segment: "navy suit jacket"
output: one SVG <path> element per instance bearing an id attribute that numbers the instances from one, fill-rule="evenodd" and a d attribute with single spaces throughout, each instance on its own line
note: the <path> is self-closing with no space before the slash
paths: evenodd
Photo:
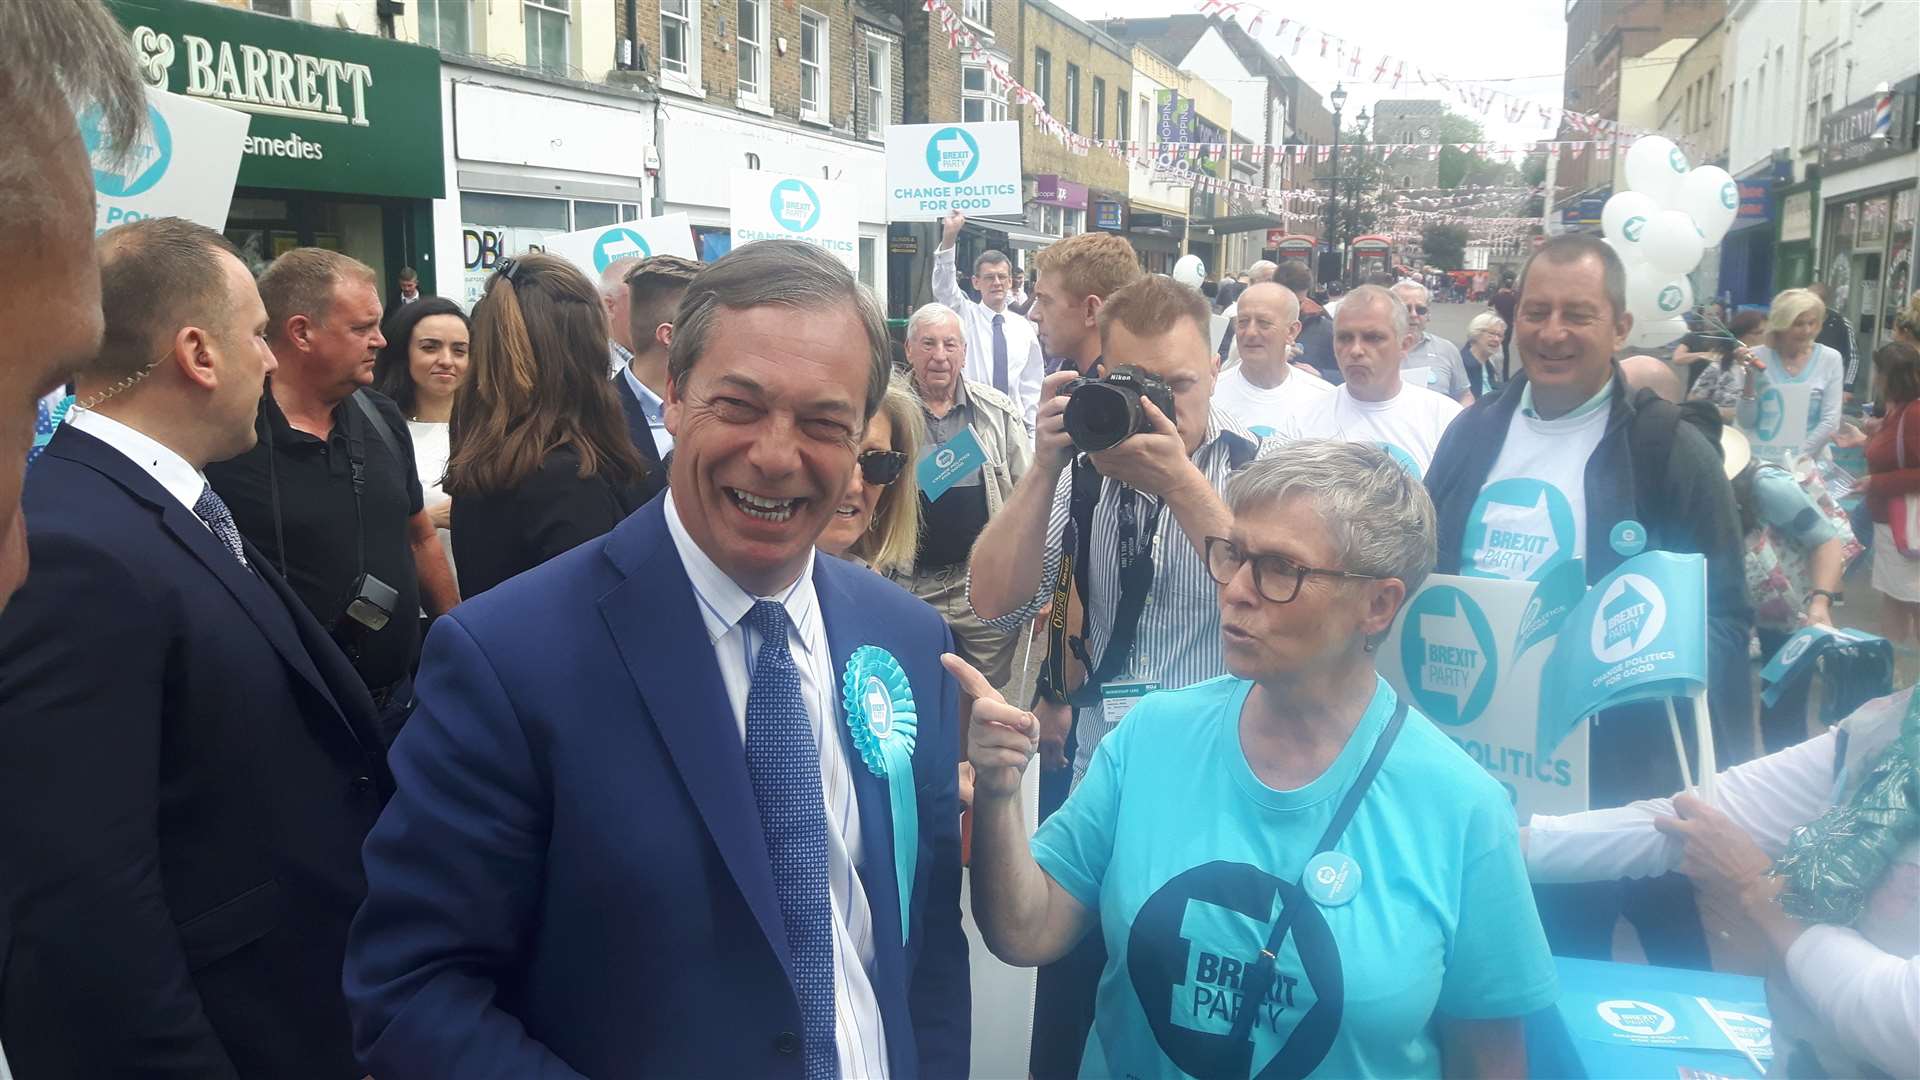
<path id="1" fill-rule="evenodd" d="M 652 434 L 652 430 L 641 403 L 623 371 L 615 376 L 613 380 L 627 421 L 630 437 L 646 464 L 647 469 L 642 500 L 649 500 L 667 487 L 667 471 Z"/>
<path id="2" fill-rule="evenodd" d="M 696 599 L 664 519 L 666 499 L 655 499 L 612 531 L 461 605 L 434 625 L 418 682 L 420 704 L 390 753 L 399 790 L 364 848 L 370 894 L 354 925 L 345 973 L 358 1050 L 373 1075 L 415 1078 L 801 1077 L 801 1016 L 790 972 L 784 926 L 740 737 Z M 886 1029 L 890 1070 L 898 1080 L 966 1075 L 970 1028 L 968 966 L 958 907 L 957 686 L 937 662 L 952 636 L 933 610 L 872 572 L 823 555 L 815 560 L 814 582 L 836 671 L 861 644 L 887 647 L 909 674 L 920 724 L 913 766 L 921 835 L 911 904 L 900 911 L 886 783 L 861 766 L 843 724 L 837 725 L 853 766 L 864 848 L 859 870 L 874 924 L 873 986 Z"/>
<path id="3" fill-rule="evenodd" d="M 349 928 L 365 890 L 358 850 L 390 786 L 376 732 L 374 704 L 345 657 L 261 555 L 249 547 L 250 574 L 187 508 L 133 461 L 80 429 L 63 425 L 28 475 L 24 496 L 32 562 L 29 580 L 0 616 L 0 924 L 11 922 L 11 947 L 0 951 L 0 1040 L 20 1077 L 359 1077 L 339 974 Z"/>

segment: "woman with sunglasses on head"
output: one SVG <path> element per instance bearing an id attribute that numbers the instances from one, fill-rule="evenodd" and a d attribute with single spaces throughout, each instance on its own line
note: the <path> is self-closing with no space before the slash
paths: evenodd
<path id="1" fill-rule="evenodd" d="M 910 567 L 920 526 L 917 483 L 911 467 L 917 457 L 924 438 L 918 402 L 904 376 L 894 372 L 879 409 L 870 420 L 856 458 L 856 466 L 833 520 L 815 543 L 821 552 L 860 563 L 883 574 Z"/>
<path id="2" fill-rule="evenodd" d="M 993 954 L 1014 965 L 1046 964 L 1065 954 L 1096 921 L 1108 949 L 1082 1076 L 1480 1077 L 1526 1075 L 1523 1017 L 1555 1001 L 1557 978 L 1526 878 L 1512 807 L 1502 787 L 1376 674 L 1375 651 L 1434 563 L 1435 513 L 1425 490 L 1378 448 L 1345 442 L 1305 440 L 1255 462 L 1229 481 L 1230 535 L 1205 539 L 1205 563 L 1218 588 L 1227 677 L 1145 697 L 1100 744 L 1083 782 L 1029 841 L 1016 793 L 1038 743 L 1034 715 L 1009 706 L 957 657 L 944 660 L 973 703 L 968 754 L 975 771 L 971 872 L 974 915 Z"/>
<path id="3" fill-rule="evenodd" d="M 646 468 L 631 440 L 622 406 L 606 372 L 608 327 L 599 292 L 576 268 L 557 257 L 532 254 L 502 261 L 473 310 L 469 382 L 456 399 L 451 420 L 451 452 L 444 489 L 453 497 L 452 530 L 464 595 L 471 597 L 608 531 L 644 502 Z"/>

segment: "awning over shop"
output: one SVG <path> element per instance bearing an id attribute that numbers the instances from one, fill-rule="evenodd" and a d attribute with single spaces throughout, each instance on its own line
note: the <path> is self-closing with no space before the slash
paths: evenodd
<path id="1" fill-rule="evenodd" d="M 1244 232 L 1283 228 L 1286 221 L 1277 215 L 1257 213 L 1250 213 L 1211 218 L 1194 219 L 1191 224 L 1194 230 L 1209 230 L 1219 235 L 1229 235 Z"/>
<path id="2" fill-rule="evenodd" d="M 977 228 L 983 231 L 1002 233 L 1007 236 L 1009 247 L 1035 249 L 1046 247 L 1060 238 L 1032 231 L 1024 220 L 1018 221 L 985 217 L 970 217 L 967 222 L 968 227 Z"/>

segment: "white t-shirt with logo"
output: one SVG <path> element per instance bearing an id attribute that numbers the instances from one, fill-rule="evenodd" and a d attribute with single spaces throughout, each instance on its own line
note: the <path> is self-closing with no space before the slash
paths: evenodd
<path id="1" fill-rule="evenodd" d="M 1587 517 L 1584 486 L 1586 465 L 1605 433 L 1610 415 L 1611 382 L 1601 396 L 1555 421 L 1531 416 L 1530 395 L 1515 410 L 1503 446 L 1468 517 L 1462 541 L 1461 574 L 1468 576 L 1537 581 L 1566 558 L 1585 558 Z"/>
<path id="2" fill-rule="evenodd" d="M 1223 372 L 1217 379 L 1213 405 L 1233 416 L 1256 435 L 1267 438 L 1290 429 L 1298 422 L 1297 418 L 1328 408 L 1336 388 L 1323 379 L 1292 367 L 1278 387 L 1266 388 L 1256 386 L 1245 377 L 1243 363 Z"/>
<path id="3" fill-rule="evenodd" d="M 1356 399 L 1346 384 L 1336 387 L 1328 406 L 1302 418 L 1294 430 L 1276 432 L 1276 442 L 1299 439 L 1330 438 L 1377 445 L 1417 479 L 1422 480 L 1444 431 L 1462 411 L 1462 406 L 1447 396 L 1422 387 L 1403 383 L 1400 392 L 1393 398 L 1378 402 Z"/>

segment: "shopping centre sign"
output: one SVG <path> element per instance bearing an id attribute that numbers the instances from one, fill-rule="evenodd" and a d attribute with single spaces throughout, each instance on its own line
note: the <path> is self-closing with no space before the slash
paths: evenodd
<path id="1" fill-rule="evenodd" d="M 109 0 L 128 33 L 136 63 L 149 86 L 252 114 L 238 183 L 245 186 L 426 198 L 444 196 L 438 55 L 431 49 L 188 0 Z"/>

